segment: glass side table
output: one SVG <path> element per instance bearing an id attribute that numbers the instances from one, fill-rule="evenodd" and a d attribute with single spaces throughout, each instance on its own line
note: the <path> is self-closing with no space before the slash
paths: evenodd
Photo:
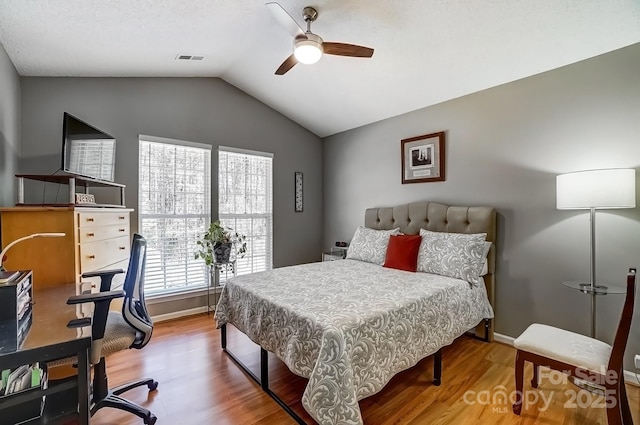
<path id="1" fill-rule="evenodd" d="M 596 285 L 598 284 L 591 285 L 591 283 L 583 281 L 565 281 L 561 283 L 567 287 L 574 289 L 591 296 L 590 328 L 590 337 L 595 338 L 596 336 L 596 299 L 598 295 L 617 294 L 625 294 L 627 289 L 618 286 Z"/>
<path id="2" fill-rule="evenodd" d="M 331 247 L 330 251 L 324 251 L 322 254 L 322 261 L 330 261 L 341 260 L 345 258 L 346 258 L 347 248 L 348 247 Z"/>
<path id="3" fill-rule="evenodd" d="M 626 289 L 620 286 L 616 286 L 594 285 L 593 290 L 589 282 L 581 281 L 566 281 L 561 284 L 567 287 L 578 290 L 586 294 L 595 295 L 620 294 L 626 294 Z"/>

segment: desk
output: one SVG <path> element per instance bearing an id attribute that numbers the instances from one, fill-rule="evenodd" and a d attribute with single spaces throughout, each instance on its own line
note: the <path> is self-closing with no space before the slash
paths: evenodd
<path id="1" fill-rule="evenodd" d="M 76 318 L 76 308 L 66 304 L 66 300 L 76 292 L 74 283 L 33 291 L 33 321 L 29 332 L 22 345 L 14 350 L 1 350 L 0 355 L 0 370 L 17 367 L 21 365 L 55 360 L 74 356 L 78 356 L 78 372 L 76 376 L 61 381 L 49 381 L 49 388 L 6 397 L 0 401 L 0 412 L 10 409 L 20 403 L 46 396 L 43 416 L 25 423 L 30 424 L 62 424 L 74 419 L 82 425 L 89 425 L 89 378 L 89 349 L 91 345 L 91 327 L 71 329 L 66 327 L 67 321 Z"/>

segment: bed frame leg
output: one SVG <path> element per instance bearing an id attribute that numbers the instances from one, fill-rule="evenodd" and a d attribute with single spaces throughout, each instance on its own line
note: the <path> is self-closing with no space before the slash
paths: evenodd
<path id="1" fill-rule="evenodd" d="M 226 324 L 225 324 L 221 326 L 221 346 L 223 351 L 226 351 L 227 343 L 227 341 Z"/>
<path id="2" fill-rule="evenodd" d="M 260 378 L 255 374 L 230 351 L 227 348 L 227 340 L 226 325 L 221 325 L 221 340 L 223 350 L 231 359 L 237 365 L 258 384 L 259 384 L 264 392 L 268 395 L 288 414 L 292 417 L 297 424 L 302 425 L 306 425 L 306 422 L 291 409 L 282 399 L 269 389 L 268 374 L 268 351 L 260 347 Z"/>
<path id="3" fill-rule="evenodd" d="M 481 330 L 478 329 L 479 324 L 475 327 L 466 333 L 466 335 L 470 336 L 475 339 L 480 340 L 484 342 L 490 342 L 491 322 L 492 319 L 485 318 L 483 321 L 483 329 Z M 484 335 L 481 333 L 484 332 Z"/>
<path id="4" fill-rule="evenodd" d="M 439 349 L 434 355 L 434 378 L 433 382 L 435 386 L 440 386 L 441 384 L 442 366 L 442 349 Z"/>
<path id="5" fill-rule="evenodd" d="M 490 340 L 489 336 L 490 334 L 490 327 L 491 319 L 484 319 L 484 333 L 485 331 L 484 338 L 484 342 L 489 342 Z"/>
<path id="6" fill-rule="evenodd" d="M 260 382 L 261 386 L 264 391 L 269 392 L 268 373 L 268 352 L 261 347 L 260 351 L 261 355 L 260 359 L 261 369 L 261 378 Z"/>

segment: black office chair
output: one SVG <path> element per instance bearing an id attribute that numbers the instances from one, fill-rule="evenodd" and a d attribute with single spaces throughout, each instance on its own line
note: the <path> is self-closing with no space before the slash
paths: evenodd
<path id="1" fill-rule="evenodd" d="M 127 411 L 141 417 L 146 425 L 154 425 L 157 419 L 150 411 L 121 397 L 121 393 L 146 384 L 150 392 L 157 388 L 158 382 L 152 379 L 144 379 L 112 389 L 108 388 L 105 359 L 109 354 L 126 349 L 134 348 L 139 349 L 145 346 L 150 340 L 153 328 L 153 324 L 147 311 L 144 296 L 144 273 L 146 257 L 146 241 L 140 234 L 134 234 L 129 263 L 123 290 L 110 291 L 111 282 L 114 276 L 124 271 L 114 270 L 86 273 L 83 277 L 101 277 L 100 292 L 73 296 L 66 303 L 71 304 L 94 302 L 94 311 L 91 324 L 92 328 L 91 364 L 93 365 L 93 375 L 91 415 L 103 407 L 111 407 Z M 124 296 L 122 313 L 108 310 L 112 300 Z M 82 319 L 70 322 L 71 326 L 82 325 Z"/>

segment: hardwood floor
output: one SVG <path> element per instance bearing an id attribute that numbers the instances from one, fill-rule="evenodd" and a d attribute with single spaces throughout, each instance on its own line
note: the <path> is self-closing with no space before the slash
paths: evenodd
<path id="1" fill-rule="evenodd" d="M 360 402 L 365 424 L 427 424 L 432 425 L 459 424 L 520 424 L 577 424 L 584 425 L 607 424 L 602 400 L 584 391 L 578 391 L 570 383 L 562 382 L 554 375 L 542 379 L 538 391 L 529 387 L 531 368 L 525 376 L 526 403 L 520 418 L 511 412 L 511 402 L 500 395 L 510 397 L 514 389 L 513 369 L 515 349 L 498 343 L 484 343 L 468 337 L 461 337 L 443 352 L 443 383 L 439 388 L 432 384 L 432 358 L 425 359 L 409 370 L 396 375 L 381 392 Z M 151 342 L 142 350 L 129 350 L 112 355 L 106 360 L 111 387 L 149 375 L 160 382 L 157 392 L 148 393 L 146 387 L 136 389 L 124 394 L 127 398 L 149 408 L 158 418 L 158 425 L 294 424 L 293 420 L 223 353 L 220 347 L 220 335 L 211 316 L 199 315 L 156 324 Z M 304 379 L 292 374 L 280 361 L 270 355 L 270 387 L 310 424 L 314 423 L 299 402 L 306 383 Z M 259 375 L 259 349 L 243 335 L 231 328 L 228 333 L 229 348 Z M 92 418 L 91 425 L 142 425 L 140 418 L 105 407 Z M 640 423 L 640 388 L 627 385 L 629 400 L 635 423 Z"/>

